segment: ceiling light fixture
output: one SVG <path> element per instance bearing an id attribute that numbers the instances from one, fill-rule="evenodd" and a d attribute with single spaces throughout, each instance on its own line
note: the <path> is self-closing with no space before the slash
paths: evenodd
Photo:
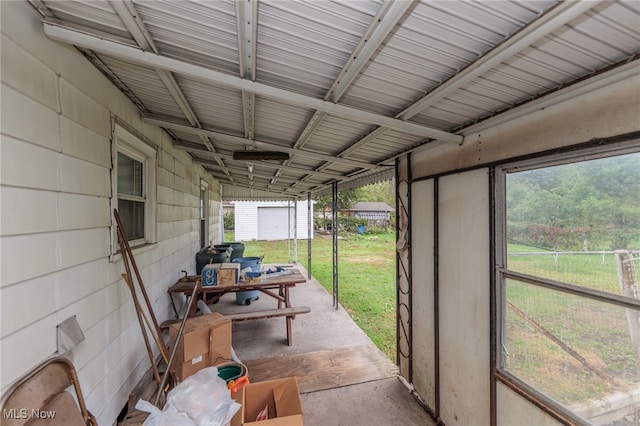
<path id="1" fill-rule="evenodd" d="M 281 161 L 288 160 L 290 157 L 288 153 L 281 152 L 277 151 L 266 151 L 248 150 L 243 151 L 235 151 L 233 154 L 233 159 L 239 161 L 249 161 L 272 160 L 276 160 Z"/>

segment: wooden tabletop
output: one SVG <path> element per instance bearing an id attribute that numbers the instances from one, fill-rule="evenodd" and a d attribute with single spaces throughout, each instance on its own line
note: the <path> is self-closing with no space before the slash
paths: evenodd
<path id="1" fill-rule="evenodd" d="M 271 288 L 278 287 L 283 285 L 288 286 L 294 285 L 298 283 L 302 283 L 307 281 L 305 277 L 298 271 L 293 271 L 291 274 L 269 277 L 269 274 L 264 274 L 261 279 L 253 282 L 240 281 L 237 285 L 221 286 L 203 286 L 199 277 L 188 280 L 179 280 L 169 288 L 169 293 L 181 293 L 190 294 L 193 290 L 195 280 L 198 280 L 198 291 L 209 293 L 236 291 L 242 291 L 263 288 Z"/>

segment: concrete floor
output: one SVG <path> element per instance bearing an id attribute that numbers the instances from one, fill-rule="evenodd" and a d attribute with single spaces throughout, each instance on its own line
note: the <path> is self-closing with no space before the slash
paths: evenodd
<path id="1" fill-rule="evenodd" d="M 285 319 L 281 318 L 234 323 L 233 328 L 233 347 L 238 357 L 243 361 L 271 358 L 278 356 L 368 345 L 373 343 L 341 306 L 337 311 L 332 305 L 332 297 L 314 278 L 291 289 L 291 299 L 294 306 L 304 305 L 311 307 L 311 313 L 297 316 L 293 322 L 293 346 L 286 345 Z M 397 377 L 388 377 L 362 383 L 301 394 L 305 426 L 367 425 L 435 425 L 434 421 L 412 396 L 409 391 Z M 227 294 L 216 304 L 211 306 L 212 310 L 223 314 L 275 308 L 278 302 L 264 294 L 249 306 L 236 305 L 234 294 Z M 294 265 L 307 277 L 307 271 L 301 266 Z"/>

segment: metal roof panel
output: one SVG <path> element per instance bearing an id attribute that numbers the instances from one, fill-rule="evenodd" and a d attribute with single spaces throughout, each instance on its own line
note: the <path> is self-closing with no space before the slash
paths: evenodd
<path id="1" fill-rule="evenodd" d="M 155 0 L 153 1 L 136 1 L 135 6 L 141 19 L 152 36 L 161 54 L 171 57 L 184 59 L 192 63 L 208 66 L 217 70 L 237 75 L 239 71 L 239 61 L 237 53 L 237 40 L 235 24 L 235 9 L 234 2 L 226 0 L 198 2 L 190 1 L 177 1 Z"/>
<path id="2" fill-rule="evenodd" d="M 570 84 L 584 81 L 604 70 L 638 60 L 640 45 L 640 2 L 627 0 L 599 2 L 521 1 L 418 1 L 399 8 L 398 2 L 374 1 L 300 1 L 250 0 L 258 15 L 246 22 L 256 33 L 237 29 L 239 3 L 230 0 L 202 1 L 135 0 L 124 4 L 105 1 L 39 0 L 28 3 L 46 17 L 45 30 L 64 28 L 66 32 L 83 31 L 65 39 L 70 43 L 92 37 L 92 43 L 78 46 L 140 109 L 149 121 L 164 125 L 177 142 L 176 146 L 187 151 L 224 183 L 233 178 L 239 189 L 227 185 L 225 193 L 238 197 L 273 197 L 266 189 L 283 192 L 275 199 L 301 195 L 310 190 L 320 193 L 329 189 L 331 181 L 340 180 L 340 189 L 368 183 L 390 174 L 371 167 L 423 145 L 429 146 L 428 134 L 457 139 L 456 135 L 444 135 L 433 130 L 461 129 Z M 243 135 L 287 151 L 295 147 L 309 152 L 295 153 L 285 163 L 255 162 L 252 179 L 248 177 L 248 163 L 230 159 L 233 152 L 251 144 Z M 146 36 L 160 56 L 140 55 L 146 58 L 171 59 L 172 80 L 165 72 L 142 64 L 164 65 L 166 61 L 136 60 L 135 54 L 117 53 L 115 46 L 143 44 Z M 209 139 L 223 160 L 207 153 L 205 145 Z M 414 124 L 433 128 L 429 133 L 402 133 L 416 130 Z M 392 123 L 394 118 L 406 121 L 392 131 L 382 125 Z M 210 130 L 208 139 L 184 123 Z M 129 19 L 118 17 L 132 6 L 136 9 Z M 202 67 L 202 74 L 186 70 L 193 65 Z M 53 39 L 66 41 L 59 30 Z"/>

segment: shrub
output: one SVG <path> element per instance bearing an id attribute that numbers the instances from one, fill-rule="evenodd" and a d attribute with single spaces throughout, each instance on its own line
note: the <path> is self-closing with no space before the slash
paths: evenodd
<path id="1" fill-rule="evenodd" d="M 226 230 L 234 230 L 235 228 L 235 216 L 233 212 L 228 212 L 223 214 L 223 218 L 224 228 Z"/>

